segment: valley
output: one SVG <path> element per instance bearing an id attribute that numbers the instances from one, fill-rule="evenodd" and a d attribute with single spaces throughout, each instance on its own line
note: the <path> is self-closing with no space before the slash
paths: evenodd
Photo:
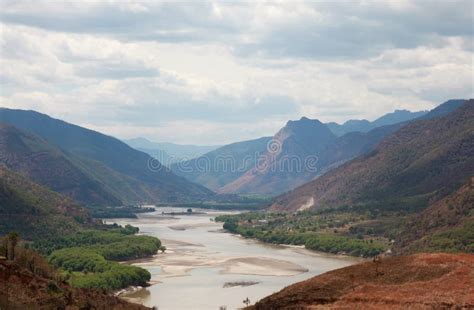
<path id="1" fill-rule="evenodd" d="M 335 310 L 474 309 L 474 1 L 368 0 L 190 1 L 105 1 L 0 0 L 0 310 Z"/>
<path id="2" fill-rule="evenodd" d="M 137 219 L 111 219 L 106 222 L 115 222 L 121 225 L 129 224 L 138 227 L 143 234 L 159 237 L 166 247 L 166 252 L 147 259 L 137 260 L 133 265 L 143 267 L 151 273 L 151 286 L 121 295 L 127 300 L 141 303 L 147 306 L 156 306 L 160 309 L 217 309 L 221 306 L 227 306 L 227 309 L 235 309 L 245 306 L 242 301 L 247 298 L 253 303 L 263 297 L 279 290 L 292 283 L 306 279 L 333 269 L 351 265 L 363 260 L 353 257 L 333 255 L 309 251 L 301 247 L 294 247 L 275 245 L 269 245 L 227 233 L 222 230 L 222 224 L 210 220 L 223 213 L 222 211 L 202 210 L 206 214 L 168 216 L 161 213 L 179 212 L 181 209 L 169 208 L 158 208 L 155 213 L 140 214 Z"/>
<path id="3" fill-rule="evenodd" d="M 82 290 L 88 294 L 100 291 L 93 302 L 109 304 L 116 308 L 127 307 L 125 302 L 163 309 L 233 309 L 254 304 L 257 309 L 272 308 L 274 296 L 283 296 L 276 304 L 286 304 L 285 287 L 306 279 L 318 287 L 320 278 L 348 267 L 363 270 L 367 269 L 366 262 L 418 253 L 474 253 L 474 173 L 473 138 L 474 100 L 448 101 L 431 110 L 402 121 L 360 131 L 336 134 L 324 123 L 306 118 L 289 122 L 273 136 L 223 146 L 190 160 L 172 164 L 169 169 L 150 155 L 134 149 L 114 138 L 31 111 L 0 109 L 0 185 L 0 254 L 7 261 L 2 266 L 6 278 L 29 273 L 41 284 L 36 289 L 58 298 L 44 299 L 51 305 L 76 305 L 82 302 L 83 294 L 74 300 L 68 297 Z M 313 157 L 320 166 L 315 172 L 306 165 L 294 170 L 288 158 L 305 159 Z M 214 169 L 213 162 L 244 165 L 242 170 L 223 165 L 217 169 L 192 170 L 204 159 Z M 15 306 L 34 304 L 33 292 L 17 283 L 14 289 L 29 292 Z M 439 264 L 446 262 L 470 270 L 459 256 L 442 256 Z M 321 302 L 307 298 L 303 290 L 297 297 L 310 304 Z M 0 295 L 0 303 L 13 298 L 9 291 Z M 347 287 L 327 294 L 345 295 Z M 412 261 L 401 259 L 399 263 L 409 268 Z M 369 285 L 380 276 L 377 271 L 375 277 L 365 279 Z M 262 152 L 262 157 L 247 158 L 254 152 Z M 185 149 L 189 151 L 205 152 L 205 149 Z M 186 166 L 192 173 L 183 173 Z"/>

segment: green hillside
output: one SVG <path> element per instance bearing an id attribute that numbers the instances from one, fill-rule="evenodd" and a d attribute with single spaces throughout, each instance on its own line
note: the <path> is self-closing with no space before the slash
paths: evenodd
<path id="1" fill-rule="evenodd" d="M 204 187 L 197 185 L 177 176 L 168 169 L 145 153 L 135 150 L 124 143 L 112 137 L 58 120 L 33 111 L 14 110 L 1 108 L 0 113 L 0 122 L 13 126 L 23 131 L 22 137 L 2 146 L 11 158 L 7 158 L 13 169 L 21 171 L 26 168 L 21 166 L 31 167 L 28 174 L 36 175 L 35 181 L 47 186 L 59 178 L 48 175 L 54 170 L 61 174 L 59 177 L 67 177 L 65 172 L 74 171 L 75 178 L 70 181 L 62 179 L 54 189 L 72 182 L 76 183 L 60 191 L 84 203 L 115 205 L 115 204 L 168 202 L 196 200 L 208 197 L 212 192 Z M 44 162 L 39 166 L 26 163 L 17 163 L 16 156 L 23 160 L 29 155 L 39 157 L 44 156 L 51 160 Z M 54 169 L 56 165 L 54 158 L 63 157 L 60 162 L 66 166 Z M 24 142 L 21 147 L 15 146 L 16 142 Z M 23 140 L 29 135 L 27 139 L 35 142 L 27 143 Z M 36 139 L 30 136 L 35 135 Z"/>
<path id="2" fill-rule="evenodd" d="M 17 231 L 24 239 L 33 239 L 46 238 L 55 235 L 61 235 L 73 233 L 81 229 L 81 227 L 88 224 L 92 224 L 92 220 L 86 210 L 68 198 L 47 189 L 28 180 L 20 175 L 10 171 L 4 167 L 0 165 L 0 235 L 4 235 L 11 231 Z"/>

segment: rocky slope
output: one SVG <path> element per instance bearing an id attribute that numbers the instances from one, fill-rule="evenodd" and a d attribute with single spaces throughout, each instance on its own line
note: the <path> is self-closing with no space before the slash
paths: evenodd
<path id="1" fill-rule="evenodd" d="M 311 120 L 307 118 L 302 118 L 297 121 L 290 121 L 272 138 L 257 165 L 248 171 L 239 178 L 223 187 L 218 191 L 222 193 L 256 193 L 273 195 L 283 192 L 289 188 L 293 188 L 310 180 L 317 174 L 317 168 L 318 158 L 325 149 L 327 145 L 335 141 L 337 137 L 323 124 L 317 120 Z"/>
<path id="2" fill-rule="evenodd" d="M 474 308 L 474 255 L 464 254 L 453 255 L 449 254 L 418 254 L 418 255 L 383 258 L 332 271 L 302 282 L 294 284 L 276 293 L 265 298 L 248 308 L 258 310 L 275 309 L 442 309 L 454 308 L 459 309 Z"/>

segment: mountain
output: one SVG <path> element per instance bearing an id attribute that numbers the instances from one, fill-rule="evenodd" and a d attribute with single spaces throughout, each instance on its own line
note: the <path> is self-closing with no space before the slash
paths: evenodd
<path id="1" fill-rule="evenodd" d="M 387 114 L 371 122 L 372 128 L 389 125 L 404 122 L 421 117 L 429 112 L 427 111 L 423 111 L 413 112 L 406 110 L 395 110 L 394 112 L 390 113 Z"/>
<path id="2" fill-rule="evenodd" d="M 290 190 L 311 180 L 342 164 L 347 161 L 370 151 L 386 136 L 405 126 L 408 122 L 402 122 L 389 125 L 381 125 L 397 119 L 393 116 L 399 113 L 393 113 L 382 117 L 375 123 L 379 126 L 367 132 L 356 131 L 347 133 L 340 137 L 336 137 L 328 131 L 326 126 L 318 121 L 305 118 L 291 122 L 272 138 L 275 144 L 282 145 L 281 137 L 291 136 L 299 142 L 285 142 L 283 151 L 276 154 L 270 151 L 262 154 L 259 165 L 255 166 L 237 179 L 217 190 L 221 193 L 254 193 L 275 195 Z M 288 128 L 297 123 L 311 124 L 311 122 L 319 123 L 318 126 L 309 126 L 293 132 Z M 433 112 L 429 117 L 435 117 L 447 112 L 449 108 L 444 108 L 438 113 Z M 318 137 L 319 132 L 331 138 L 325 140 Z M 413 113 L 409 112 L 410 116 L 419 115 L 426 115 L 427 112 Z M 262 167 L 269 167 L 268 171 L 263 171 Z M 405 112 L 399 112 L 402 116 Z M 402 119 L 401 115 L 398 119 Z"/>
<path id="3" fill-rule="evenodd" d="M 136 138 L 123 141 L 129 145 L 129 146 L 146 153 L 162 162 L 164 165 L 169 166 L 174 163 L 193 159 L 219 148 L 221 146 L 207 146 L 189 145 L 185 145 L 170 143 L 159 143 L 148 140 L 144 138 Z"/>
<path id="4" fill-rule="evenodd" d="M 379 126 L 366 132 L 360 131 L 352 131 L 337 138 L 324 124 L 316 120 L 310 120 L 306 118 L 296 121 L 291 121 L 273 137 L 237 143 L 222 147 L 196 159 L 184 162 L 180 165 L 171 165 L 172 169 L 175 173 L 220 193 L 233 193 L 277 195 L 310 181 L 324 174 L 328 171 L 356 157 L 371 151 L 382 139 L 414 120 L 409 118 L 421 115 L 425 119 L 437 117 L 445 114 L 459 106 L 459 100 L 451 100 L 441 105 L 429 112 L 414 113 L 406 111 L 398 111 L 385 115 L 373 122 L 370 126 Z M 388 125 L 382 125 L 405 119 L 411 120 Z M 326 135 L 327 139 L 322 139 L 319 134 Z M 273 150 L 267 147 L 276 148 L 277 152 Z"/>
<path id="5" fill-rule="evenodd" d="M 317 145 L 310 138 L 294 138 L 298 136 L 316 135 L 318 131 L 311 127 L 307 133 L 295 132 L 290 134 L 294 137 L 286 142 L 284 152 L 278 154 L 279 160 L 268 165 L 274 154 L 266 148 L 271 147 L 280 148 L 281 143 L 280 139 L 288 128 L 284 129 L 274 137 L 267 137 L 256 140 L 241 142 L 222 147 L 199 158 L 171 167 L 176 174 L 184 176 L 190 180 L 222 193 L 254 193 L 261 194 L 265 193 L 278 194 L 298 186 L 353 158 L 370 151 L 387 135 L 399 129 L 403 123 L 376 128 L 366 133 L 362 132 L 352 132 L 338 138 L 323 128 L 327 135 L 332 138 Z M 265 166 L 280 167 L 282 168 L 279 174 L 275 171 L 264 172 L 259 170 Z M 313 165 L 308 169 L 303 166 L 297 167 L 293 165 L 303 164 Z M 300 139 L 298 143 L 289 142 L 293 139 Z M 293 123 L 298 121 L 289 122 L 291 128 Z M 319 145 L 318 149 L 311 149 Z M 273 178 L 269 183 L 268 178 Z"/>
<path id="6" fill-rule="evenodd" d="M 373 261 L 368 261 L 351 266 L 331 271 L 304 281 L 291 285 L 276 293 L 264 298 L 252 306 L 244 309 L 266 310 L 277 309 L 440 309 L 445 308 L 468 309 L 474 307 L 474 256 L 467 254 L 420 254 L 408 256 L 388 257 Z"/>
<path id="7" fill-rule="evenodd" d="M 366 132 L 351 132 L 339 137 L 331 143 L 327 145 L 323 152 L 321 152 L 318 158 L 318 166 L 320 169 L 317 174 L 319 176 L 332 169 L 360 155 L 365 154 L 374 149 L 377 144 L 388 135 L 394 132 L 405 125 L 405 122 L 396 124 L 379 127 Z"/>
<path id="8" fill-rule="evenodd" d="M 124 142 L 133 148 L 142 152 L 146 153 L 152 157 L 155 158 L 166 166 L 175 161 L 172 156 L 162 149 L 158 148 L 155 143 L 143 138 L 134 138 L 136 139 L 124 140 Z"/>
<path id="9" fill-rule="evenodd" d="M 474 175 L 474 100 L 470 99 L 450 113 L 444 116 L 410 122 L 386 138 L 372 151 L 328 172 L 323 176 L 277 198 L 272 206 L 273 210 L 295 211 L 304 206 L 314 208 L 337 207 L 344 205 L 367 205 L 374 204 L 379 208 L 425 208 L 429 200 L 442 198 L 460 188 L 470 176 Z M 410 204 L 400 202 L 407 199 L 411 200 Z"/>
<path id="10" fill-rule="evenodd" d="M 385 115 L 371 122 L 367 120 L 349 120 L 341 125 L 334 122 L 328 123 L 326 124 L 331 131 L 338 136 L 341 136 L 348 133 L 353 132 L 367 132 L 375 128 L 404 122 L 421 117 L 428 113 L 428 111 L 411 112 L 407 110 L 396 110 L 393 112 Z"/>
<path id="11" fill-rule="evenodd" d="M 120 187 L 120 183 L 111 184 L 113 188 L 108 188 L 106 183 L 100 180 L 112 180 L 116 182 L 120 181 L 120 177 L 115 177 L 115 173 L 106 167 L 97 162 L 94 166 L 85 164 L 78 158 L 66 153 L 39 137 L 11 126 L 0 124 L 0 163 L 10 169 L 26 176 L 35 182 L 39 183 L 57 192 L 61 193 L 85 204 L 106 205 L 122 205 L 120 190 L 126 190 Z M 99 177 L 94 177 L 95 173 L 100 171 Z M 113 190 L 114 186 L 118 188 L 117 192 Z M 95 168 L 92 171 L 86 167 Z"/>
<path id="12" fill-rule="evenodd" d="M 8 124 L 39 136 L 49 144 L 60 150 L 70 158 L 69 162 L 74 164 L 81 172 L 86 171 L 89 176 L 93 175 L 94 179 L 100 183 L 107 193 L 114 192 L 115 199 L 110 199 L 109 204 L 114 204 L 118 201 L 125 203 L 138 203 L 195 200 L 205 198 L 212 194 L 209 190 L 174 174 L 155 159 L 144 153 L 136 150 L 116 139 L 91 130 L 67 123 L 33 111 L 17 110 L 1 108 L 0 113 L 0 122 Z M 45 166 L 45 174 L 50 173 L 52 167 Z M 15 151 L 14 145 L 9 147 L 11 151 Z M 47 184 L 41 180 L 37 179 L 38 183 Z"/>
<path id="13" fill-rule="evenodd" d="M 239 178 L 228 184 L 218 191 L 222 193 L 249 193 L 272 194 L 281 193 L 288 189 L 304 183 L 314 177 L 316 170 L 316 165 L 318 160 L 318 156 L 324 151 L 327 145 L 336 140 L 336 136 L 323 124 L 317 120 L 311 120 L 304 117 L 297 121 L 289 121 L 272 139 L 269 143 L 267 149 L 262 155 L 256 166 L 249 170 Z"/>
<path id="14" fill-rule="evenodd" d="M 451 99 L 441 104 L 424 115 L 419 118 L 420 119 L 430 119 L 443 116 L 448 114 L 454 111 L 464 104 L 466 100 L 467 99 Z"/>
<path id="15" fill-rule="evenodd" d="M 322 175 L 327 171 L 341 164 L 354 158 L 367 153 L 372 150 L 387 136 L 395 132 L 412 121 L 432 119 L 443 116 L 457 109 L 466 100 L 459 100 L 449 100 L 441 104 L 428 112 L 418 112 L 414 113 L 410 112 L 412 116 L 419 113 L 420 117 L 387 125 L 382 125 L 388 121 L 376 121 L 377 127 L 366 132 L 358 131 L 350 132 L 339 137 L 332 143 L 328 145 L 326 149 L 319 157 L 318 166 L 321 168 L 318 175 Z M 393 120 L 394 113 L 390 113 L 377 120 Z"/>
<path id="16" fill-rule="evenodd" d="M 70 199 L 57 193 L 51 191 L 44 187 L 34 183 L 21 175 L 15 173 L 0 165 L 0 235 L 4 235 L 12 231 L 18 232 L 22 237 L 26 239 L 47 238 L 54 235 L 62 235 L 74 232 L 80 229 L 83 224 L 92 223 L 90 215 L 86 210 Z"/>
<path id="17" fill-rule="evenodd" d="M 182 162 L 171 166 L 172 171 L 178 175 L 185 177 L 189 180 L 216 191 L 227 184 L 235 180 L 256 164 L 256 161 L 259 155 L 265 152 L 268 143 L 272 137 L 264 137 L 258 139 L 234 143 L 226 145 L 192 160 Z"/>

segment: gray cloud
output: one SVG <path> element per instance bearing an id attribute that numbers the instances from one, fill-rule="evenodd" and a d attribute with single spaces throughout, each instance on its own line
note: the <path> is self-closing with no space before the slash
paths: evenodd
<path id="1" fill-rule="evenodd" d="M 311 15 L 281 23 L 263 34 L 255 43 L 237 45 L 237 51 L 246 56 L 260 50 L 265 56 L 274 57 L 301 57 L 319 59 L 348 58 L 365 58 L 375 56 L 386 50 L 396 48 L 414 48 L 420 46 L 428 46 L 441 47 L 448 44 L 447 40 L 452 37 L 461 37 L 466 42 L 473 42 L 473 17 L 474 3 L 470 1 L 415 1 L 411 3 L 410 9 L 400 10 L 391 9 L 382 1 L 374 2 L 369 5 L 355 1 L 347 2 L 316 2 L 311 9 L 320 14 L 322 18 L 316 18 Z"/>
<path id="2" fill-rule="evenodd" d="M 3 22 L 31 26 L 53 31 L 104 35 L 127 41 L 152 41 L 178 43 L 187 42 L 217 42 L 226 44 L 240 56 L 259 55 L 270 57 L 300 57 L 317 59 L 348 58 L 364 58 L 373 56 L 387 49 L 396 48 L 413 48 L 419 46 L 443 46 L 450 37 L 461 37 L 467 42 L 472 42 L 473 30 L 473 2 L 468 0 L 454 1 L 410 1 L 403 7 L 403 2 L 392 2 L 392 6 L 384 2 L 347 1 L 341 2 L 295 2 L 294 6 L 289 3 L 279 6 L 273 3 L 257 4 L 245 3 L 239 4 L 224 2 L 148 3 L 123 4 L 108 2 L 76 5 L 72 3 L 54 3 L 44 2 L 35 6 L 16 2 L 4 3 L 0 18 Z M 466 44 L 466 48 L 472 48 L 471 44 Z M 271 11 L 276 11 L 272 17 Z"/>
<path id="3" fill-rule="evenodd" d="M 116 135 L 131 137 L 143 131 L 152 139 L 196 143 L 222 143 L 272 134 L 288 120 L 306 116 L 327 121 L 344 121 L 351 118 L 374 118 L 398 108 L 417 110 L 427 109 L 450 98 L 472 97 L 474 93 L 472 81 L 473 23 L 473 1 L 396 1 L 360 1 L 223 2 L 156 3 L 152 2 L 101 2 L 77 3 L 5 1 L 0 2 L 0 104 L 15 108 L 30 108 Z"/>
<path id="4" fill-rule="evenodd" d="M 60 3 L 56 2 L 42 2 L 33 4 L 26 2 L 20 2 L 12 1 L 3 3 L 3 9 L 0 14 L 0 18 L 3 22 L 23 25 L 61 32 L 108 35 L 123 40 L 153 40 L 165 42 L 176 42 L 210 40 L 217 35 L 237 31 L 236 27 L 225 20 L 219 19 L 213 12 L 212 2 L 201 2 L 173 3 L 169 2 L 157 3 L 151 2 L 123 3 L 101 2 L 88 4 L 84 3 L 78 4 L 71 2 Z"/>
<path id="5" fill-rule="evenodd" d="M 152 93 L 146 94 L 142 94 L 142 97 L 134 96 L 139 101 L 135 104 L 117 106 L 117 101 L 109 101 L 110 110 L 112 113 L 106 116 L 100 115 L 98 121 L 105 119 L 115 122 L 121 122 L 143 126 L 158 126 L 163 123 L 173 121 L 180 121 L 184 122 L 197 120 L 205 122 L 213 122 L 217 120 L 221 122 L 233 123 L 246 122 L 256 122 L 265 118 L 292 115 L 297 114 L 297 106 L 292 99 L 283 97 L 267 97 L 263 98 L 257 103 L 251 103 L 255 100 L 250 99 L 237 102 L 234 98 L 216 97 L 211 100 L 202 101 L 194 99 L 184 94 L 170 92 L 165 90 L 153 88 Z M 104 102 L 99 98 L 96 106 L 100 107 L 97 112 L 104 108 Z"/>
<path id="6" fill-rule="evenodd" d="M 96 63 L 94 64 L 90 64 L 82 65 L 75 69 L 75 73 L 80 77 L 99 79 L 120 79 L 144 77 L 154 77 L 159 76 L 159 70 L 151 68 L 145 66 L 131 65 L 126 65 L 119 63 L 102 63 L 98 64 Z"/>

